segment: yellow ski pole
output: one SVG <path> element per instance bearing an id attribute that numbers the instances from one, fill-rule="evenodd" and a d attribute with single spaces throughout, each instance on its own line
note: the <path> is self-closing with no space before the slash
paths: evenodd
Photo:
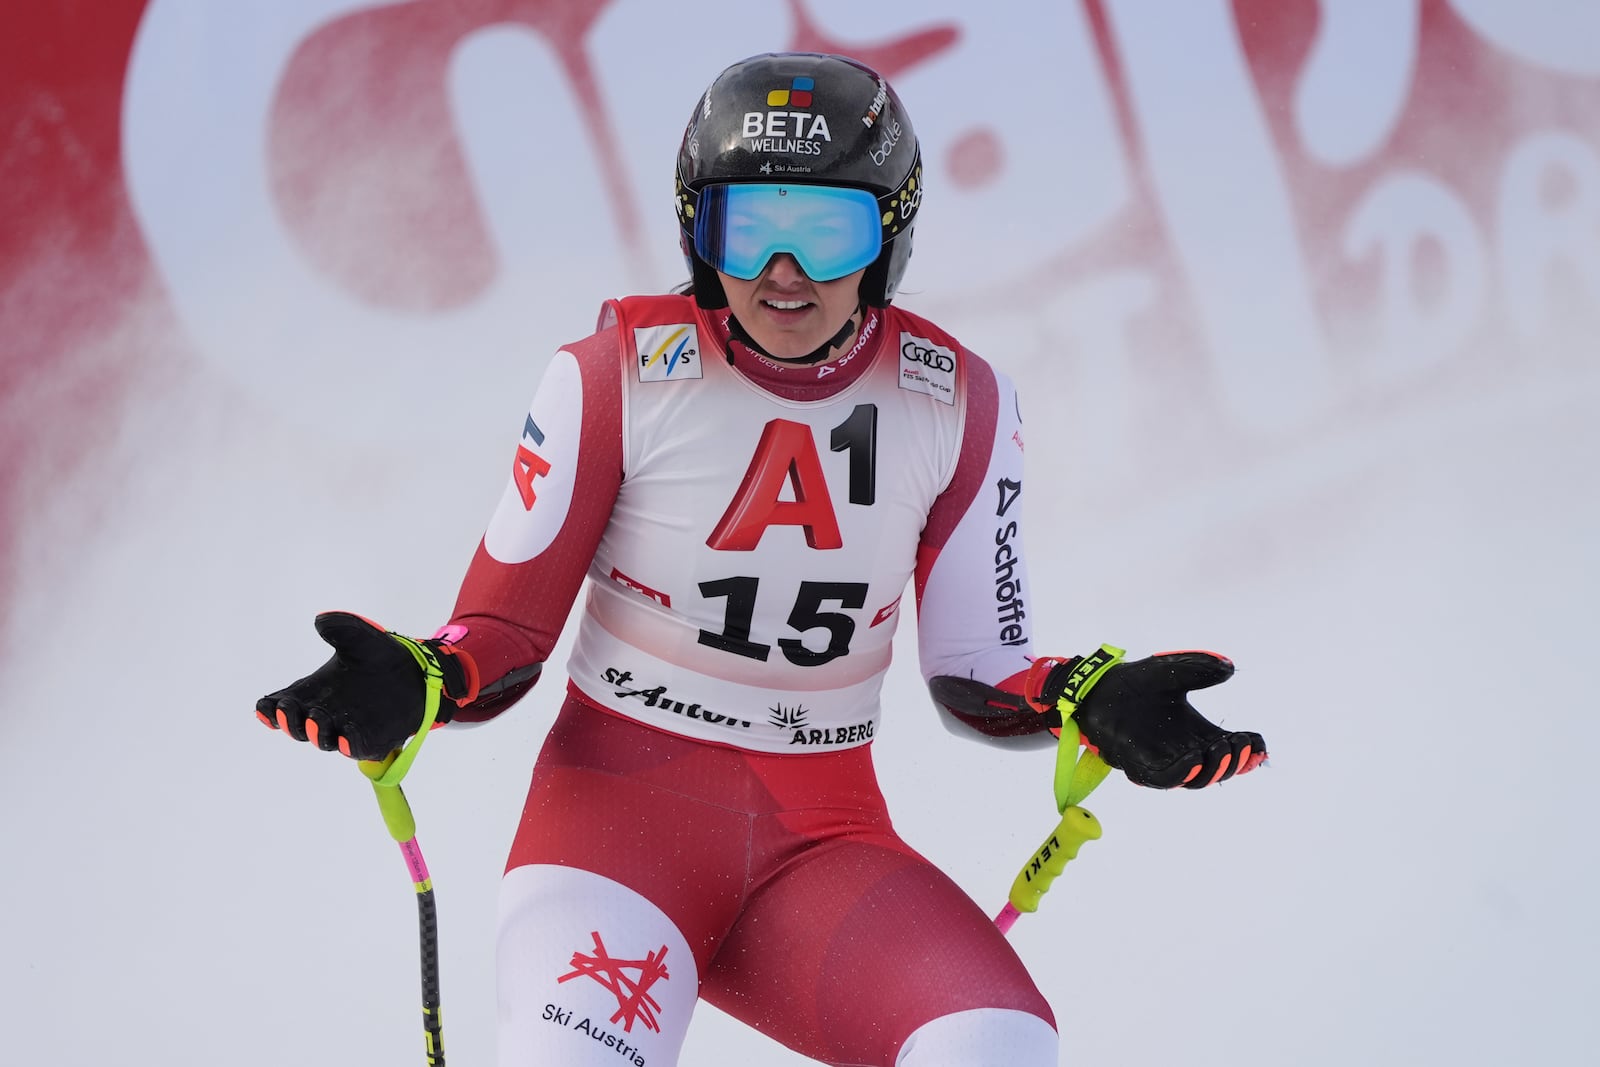
<path id="1" fill-rule="evenodd" d="M 1103 830 L 1095 815 L 1078 805 L 1108 776 L 1110 768 L 1096 752 L 1080 746 L 1079 733 L 1072 716 L 1092 685 L 1123 657 L 1124 650 L 1105 645 L 1076 664 L 1057 705 L 1062 720 L 1054 780 L 1055 801 L 1061 821 L 1025 863 L 1012 884 L 1006 903 L 993 920 L 1002 933 L 1008 933 L 1021 914 L 1037 911 L 1041 899 L 1085 841 L 1100 839 Z"/>

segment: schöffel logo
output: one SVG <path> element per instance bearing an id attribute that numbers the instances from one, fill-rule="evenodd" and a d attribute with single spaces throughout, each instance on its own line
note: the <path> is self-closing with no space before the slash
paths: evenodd
<path id="1" fill-rule="evenodd" d="M 1019 497 L 1022 487 L 1020 481 L 1002 477 L 996 482 L 999 494 L 996 517 L 1004 517 Z"/>
<path id="2" fill-rule="evenodd" d="M 1022 585 L 1021 560 L 1017 550 L 1019 525 L 1014 519 L 997 525 L 994 541 L 996 548 L 994 555 L 994 598 L 996 606 L 999 639 L 1003 644 L 1015 646 L 1028 643 L 1029 637 L 1024 625 L 1026 614 Z M 999 494 L 996 518 L 1003 518 L 1021 496 L 1021 482 L 1002 477 L 997 483 Z"/>
<path id="3" fill-rule="evenodd" d="M 642 383 L 684 379 L 698 379 L 702 377 L 697 329 L 694 324 L 671 324 L 660 326 L 634 329 L 635 345 L 638 361 L 638 380 Z"/>
<path id="4" fill-rule="evenodd" d="M 815 83 L 812 77 L 795 77 L 789 89 L 778 89 L 769 91 L 766 102 L 769 108 L 787 107 L 808 108 L 812 105 Z"/>
<path id="5" fill-rule="evenodd" d="M 899 382 L 900 388 L 932 396 L 944 403 L 953 405 L 956 369 L 956 358 L 953 350 L 939 345 L 930 340 L 903 332 L 900 337 L 900 365 Z"/>

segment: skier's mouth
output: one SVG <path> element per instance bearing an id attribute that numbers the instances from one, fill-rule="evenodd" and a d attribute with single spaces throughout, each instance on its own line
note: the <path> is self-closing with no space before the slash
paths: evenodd
<path id="1" fill-rule="evenodd" d="M 813 306 L 811 302 L 797 299 L 765 299 L 760 302 L 764 308 L 777 317 L 782 318 L 793 318 L 801 315 Z"/>

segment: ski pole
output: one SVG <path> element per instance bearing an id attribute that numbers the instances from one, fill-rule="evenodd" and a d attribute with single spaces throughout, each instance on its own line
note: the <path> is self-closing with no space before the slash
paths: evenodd
<path id="1" fill-rule="evenodd" d="M 1025 864 L 1013 884 L 1006 903 L 993 920 L 1002 933 L 1008 933 L 1022 912 L 1036 912 L 1040 900 L 1068 862 L 1076 857 L 1083 841 L 1100 839 L 1102 829 L 1096 817 L 1086 809 L 1073 805 L 1065 810 L 1057 827 Z"/>
<path id="2" fill-rule="evenodd" d="M 370 780 L 387 830 L 399 845 L 417 894 L 420 948 L 423 1026 L 428 1067 L 446 1067 L 442 1043 L 437 916 L 433 885 L 417 839 L 414 816 L 400 784 L 418 755 L 422 743 L 436 722 L 443 682 L 442 673 L 433 652 L 418 642 L 396 635 L 391 635 L 409 650 L 422 670 L 425 684 L 424 714 L 417 732 L 404 746 L 381 761 L 358 761 L 363 774 Z"/>
<path id="3" fill-rule="evenodd" d="M 434 891 L 424 857 L 417 841 L 414 816 L 399 782 L 400 774 L 391 780 L 386 777 L 400 760 L 398 751 L 382 761 L 360 761 L 359 766 L 371 782 L 387 829 L 401 849 L 417 895 L 421 965 L 422 1010 L 427 1064 L 431 1067 L 446 1067 L 442 1040 L 437 919 Z"/>
<path id="4" fill-rule="evenodd" d="M 1036 912 L 1041 899 L 1085 841 L 1100 839 L 1103 830 L 1095 815 L 1078 805 L 1108 776 L 1110 768 L 1094 749 L 1080 748 L 1080 736 L 1073 716 L 1085 695 L 1098 679 L 1124 656 L 1124 650 L 1103 644 L 1100 649 L 1078 661 L 1057 703 L 1062 722 L 1054 778 L 1055 801 L 1060 820 L 1055 829 L 1025 863 L 1013 883 L 1006 903 L 993 920 L 1002 933 L 1008 933 L 1021 914 Z"/>

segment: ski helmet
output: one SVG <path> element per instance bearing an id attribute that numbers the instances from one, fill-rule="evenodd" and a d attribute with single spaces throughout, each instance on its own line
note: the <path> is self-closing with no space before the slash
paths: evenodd
<path id="1" fill-rule="evenodd" d="M 716 272 L 695 249 L 695 224 L 702 193 L 708 186 L 759 183 L 789 183 L 867 190 L 877 199 L 882 248 L 861 281 L 861 299 L 868 305 L 884 307 L 893 299 L 910 257 L 913 226 L 923 193 L 920 149 L 911 122 L 895 92 L 883 77 L 852 58 L 818 53 L 770 53 L 747 58 L 722 71 L 700 98 L 687 126 L 678 155 L 676 201 L 683 251 L 690 269 L 695 298 L 703 308 L 725 307 L 728 300 Z"/>

